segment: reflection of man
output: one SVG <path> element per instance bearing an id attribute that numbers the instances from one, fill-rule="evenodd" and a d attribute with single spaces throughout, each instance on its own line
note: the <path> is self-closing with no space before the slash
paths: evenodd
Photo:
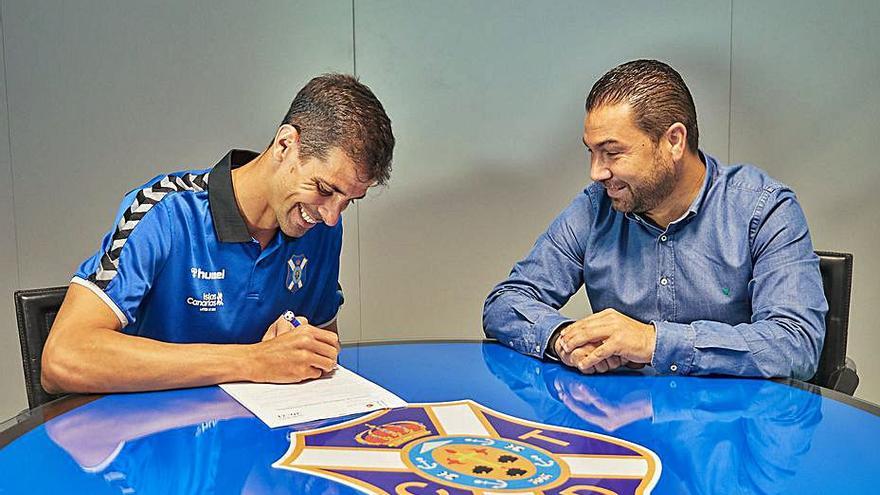
<path id="1" fill-rule="evenodd" d="M 79 267 L 50 334 L 43 355 L 43 385 L 48 391 L 105 392 L 175 388 L 235 381 L 294 382 L 316 377 L 334 367 L 338 352 L 336 315 L 343 298 L 338 288 L 339 260 L 342 239 L 341 212 L 354 200 L 364 197 L 369 187 L 386 182 L 390 174 L 394 141 L 389 118 L 371 91 L 351 76 L 330 74 L 313 79 L 298 93 L 269 146 L 261 153 L 233 150 L 212 169 L 182 172 L 158 177 L 125 196 L 113 227 L 98 252 Z M 296 333 L 293 328 L 289 311 L 302 317 Z"/>
<path id="2" fill-rule="evenodd" d="M 806 462 L 803 458 L 811 449 L 816 428 L 822 419 L 822 397 L 777 383 L 751 380 L 684 380 L 667 376 L 645 376 L 650 370 L 617 375 L 610 379 L 589 379 L 555 364 L 531 360 L 531 365 L 511 350 L 495 345 L 483 345 L 483 357 L 490 371 L 533 409 L 536 417 L 547 418 L 551 424 L 605 433 L 646 446 L 655 452 L 663 462 L 662 476 L 655 492 L 660 493 L 693 494 L 763 493 L 795 493 L 802 480 L 798 478 L 821 453 Z"/>
<path id="3" fill-rule="evenodd" d="M 288 438 L 294 427 L 270 429 L 252 417 L 248 411 L 221 390 L 213 387 L 171 392 L 160 400 L 150 394 L 112 395 L 77 408 L 48 422 L 45 427 L 46 434 L 67 455 L 59 455 L 52 449 L 46 449 L 41 461 L 46 471 L 63 472 L 74 461 L 81 471 L 94 474 L 94 478 L 71 476 L 72 481 L 83 485 L 69 487 L 71 492 L 98 493 L 104 484 L 121 493 L 165 494 L 194 493 L 302 493 L 330 495 L 341 491 L 330 480 L 270 467 L 291 447 Z M 34 493 L 47 493 L 56 488 L 57 480 L 46 476 L 30 480 Z"/>
<path id="4" fill-rule="evenodd" d="M 639 366 L 650 364 L 663 373 L 811 377 L 815 372 L 824 337 L 824 315 L 827 309 L 821 279 L 804 215 L 792 190 L 752 166 L 723 166 L 713 157 L 699 150 L 696 114 L 691 94 L 678 73 L 666 64 L 646 59 L 623 64 L 604 75 L 593 87 L 587 99 L 583 140 L 590 154 L 590 171 L 593 181 L 538 239 L 528 256 L 515 265 L 509 277 L 490 292 L 484 307 L 483 321 L 486 334 L 528 355 L 556 357 L 585 373 L 606 372 L 622 365 Z M 584 283 L 594 314 L 577 322 L 563 316 L 557 311 Z"/>

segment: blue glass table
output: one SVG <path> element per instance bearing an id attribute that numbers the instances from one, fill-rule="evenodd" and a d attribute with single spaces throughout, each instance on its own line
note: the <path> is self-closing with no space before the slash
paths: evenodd
<path id="1" fill-rule="evenodd" d="M 532 359 L 492 342 L 423 342 L 348 345 L 341 352 L 340 363 L 419 406 L 408 416 L 400 411 L 288 428 L 270 429 L 217 387 L 149 393 L 67 397 L 6 422 L 0 436 L 0 493 L 172 494 L 179 493 L 363 494 L 370 493 L 452 495 L 514 493 L 575 495 L 627 493 L 698 494 L 757 493 L 875 493 L 880 465 L 875 450 L 880 437 L 880 410 L 877 406 L 795 381 L 659 376 L 645 370 L 585 377 L 559 364 Z M 306 453 L 345 466 L 304 468 Z M 358 463 L 381 462 L 383 466 L 358 471 Z"/>

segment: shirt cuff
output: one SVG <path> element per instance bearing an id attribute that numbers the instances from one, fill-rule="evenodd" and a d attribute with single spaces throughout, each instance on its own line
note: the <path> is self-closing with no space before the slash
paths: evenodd
<path id="1" fill-rule="evenodd" d="M 559 363 L 560 359 L 555 349 L 555 343 L 561 335 L 562 329 L 572 323 L 569 321 L 560 323 L 551 333 L 545 346 L 544 355 L 545 358 Z"/>
<path id="2" fill-rule="evenodd" d="M 535 336 L 539 339 L 531 345 L 528 353 L 537 357 L 542 358 L 546 355 L 547 349 L 554 332 L 562 326 L 569 324 L 575 321 L 556 313 L 546 315 L 538 320 L 534 325 L 536 331 Z"/>
<path id="3" fill-rule="evenodd" d="M 652 321 L 656 331 L 655 351 L 650 364 L 660 373 L 685 375 L 689 374 L 693 365 L 695 354 L 695 332 L 693 327 L 688 324 L 673 323 L 666 321 Z"/>

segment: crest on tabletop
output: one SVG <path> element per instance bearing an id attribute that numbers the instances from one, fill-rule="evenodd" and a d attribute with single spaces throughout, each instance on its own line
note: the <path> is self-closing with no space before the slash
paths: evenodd
<path id="1" fill-rule="evenodd" d="M 509 493 L 536 495 L 600 495 L 649 494 L 660 477 L 661 462 L 655 453 L 637 444 L 605 435 L 524 420 L 503 414 L 469 400 L 455 402 L 412 404 L 408 407 L 376 412 L 336 425 L 291 434 L 289 451 L 272 466 L 327 478 L 371 494 L 497 495 Z"/>

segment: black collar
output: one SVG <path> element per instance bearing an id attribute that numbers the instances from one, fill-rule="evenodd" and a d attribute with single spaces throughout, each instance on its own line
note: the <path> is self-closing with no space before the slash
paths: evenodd
<path id="1" fill-rule="evenodd" d="M 247 228 L 244 218 L 237 205 L 232 182 L 231 170 L 246 164 L 258 156 L 258 153 L 252 151 L 232 149 L 214 167 L 210 173 L 208 184 L 208 194 L 209 204 L 216 234 L 220 242 L 231 243 L 250 242 L 253 238 Z"/>

